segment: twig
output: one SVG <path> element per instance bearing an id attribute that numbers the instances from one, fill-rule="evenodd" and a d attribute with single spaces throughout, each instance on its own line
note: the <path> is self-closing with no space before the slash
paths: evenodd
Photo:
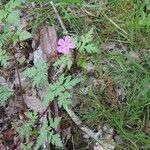
<path id="1" fill-rule="evenodd" d="M 64 25 L 62 20 L 56 8 L 54 3 L 52 2 L 54 1 L 50 1 L 50 5 L 51 4 L 54 11 L 60 24 L 62 28 L 64 33 L 68 33 L 67 32 L 65 25 Z"/>
<path id="2" fill-rule="evenodd" d="M 21 92 L 22 102 L 23 108 L 24 110 L 25 106 L 23 94 L 23 92 L 22 94 L 23 90 L 20 77 L 19 70 L 17 64 L 18 63 L 16 57 L 15 58 L 15 53 L 13 53 L 13 55 L 16 66 L 17 75 L 18 79 Z"/>
<path id="3" fill-rule="evenodd" d="M 127 32 L 120 27 L 118 26 L 120 25 L 118 25 L 111 19 L 105 14 L 104 16 L 115 26 L 117 27 L 115 28 L 117 28 L 127 35 L 129 35 Z"/>
<path id="4" fill-rule="evenodd" d="M 74 122 L 77 126 L 78 125 L 81 130 L 93 139 L 97 141 L 105 150 L 113 150 L 114 149 L 114 145 L 112 145 L 110 144 L 99 140 L 96 133 L 91 130 L 91 129 L 84 125 L 83 124 L 81 120 L 79 118 L 71 109 L 67 108 L 64 109 L 66 110 L 68 114 Z"/>

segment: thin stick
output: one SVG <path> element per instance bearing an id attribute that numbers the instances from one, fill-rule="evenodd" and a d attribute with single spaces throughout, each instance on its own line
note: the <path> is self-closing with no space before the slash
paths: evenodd
<path id="1" fill-rule="evenodd" d="M 17 76 L 18 78 L 20 89 L 22 93 L 23 91 L 23 90 L 20 77 L 18 66 L 16 66 Z M 25 106 L 23 94 L 21 94 L 22 100 L 23 110 L 25 107 Z M 17 63 L 17 60 L 15 56 L 15 53 L 13 53 L 14 60 L 16 65 L 17 65 L 18 61 Z"/>
<path id="2" fill-rule="evenodd" d="M 128 33 L 120 27 L 111 19 L 105 14 L 104 16 L 115 26 L 120 30 L 127 35 L 128 35 Z"/>
<path id="3" fill-rule="evenodd" d="M 64 109 L 66 110 L 68 114 L 74 122 L 77 126 L 78 125 L 81 130 L 93 139 L 97 141 L 105 150 L 113 150 L 114 149 L 114 145 L 113 144 L 115 143 L 110 144 L 112 143 L 107 143 L 99 140 L 96 133 L 91 130 L 91 129 L 86 126 L 82 124 L 82 122 L 79 118 L 71 109 L 67 108 Z"/>
<path id="4" fill-rule="evenodd" d="M 54 1 L 50 1 L 50 5 L 51 4 L 54 11 L 60 24 L 62 28 L 64 33 L 67 33 L 67 30 L 64 24 L 63 23 L 63 22 L 56 8 L 54 3 L 52 2 Z"/>

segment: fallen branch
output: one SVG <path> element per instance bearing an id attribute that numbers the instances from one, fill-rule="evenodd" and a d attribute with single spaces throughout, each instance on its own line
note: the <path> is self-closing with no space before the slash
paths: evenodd
<path id="1" fill-rule="evenodd" d="M 100 141 L 98 137 L 97 133 L 93 132 L 91 129 L 84 125 L 77 115 L 72 110 L 68 108 L 65 109 L 68 114 L 74 122 L 75 124 L 79 126 L 79 128 L 91 138 L 98 142 L 104 149 L 105 150 L 113 150 L 115 146 L 114 147 L 114 143 L 107 143 L 103 141 Z"/>

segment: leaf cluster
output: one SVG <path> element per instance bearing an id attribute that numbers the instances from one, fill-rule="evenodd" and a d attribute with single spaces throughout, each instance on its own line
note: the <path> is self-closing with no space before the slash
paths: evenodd
<path id="1" fill-rule="evenodd" d="M 0 85 L 0 106 L 5 106 L 6 102 L 7 101 L 9 97 L 13 95 L 13 91 L 7 86 L 3 85 Z"/>
<path id="2" fill-rule="evenodd" d="M 40 88 L 41 87 L 46 87 L 48 83 L 47 79 L 47 75 L 48 65 L 45 61 L 41 60 L 37 60 L 39 61 L 35 61 L 34 66 L 32 68 L 28 68 L 22 72 L 22 74 L 25 78 L 26 77 L 32 78 L 32 86 L 36 86 Z"/>
<path id="3" fill-rule="evenodd" d="M 53 64 L 55 67 L 59 67 L 64 66 L 62 67 L 66 66 L 68 70 L 71 68 L 72 64 L 73 64 L 72 59 L 70 55 L 65 56 L 60 57 L 60 59 L 59 59 Z"/>
<path id="4" fill-rule="evenodd" d="M 71 96 L 72 98 L 70 91 L 68 90 L 71 90 L 75 85 L 81 81 L 81 79 L 77 78 L 72 79 L 72 77 L 70 76 L 66 76 L 65 78 L 64 74 L 60 76 L 57 82 L 54 83 L 49 85 L 48 87 L 48 91 L 49 91 L 47 95 L 44 97 L 43 104 L 46 106 L 48 106 L 49 102 L 53 101 L 57 96 L 58 99 L 58 103 L 60 108 L 61 107 L 65 108 L 68 107 L 71 103 Z"/>
<path id="5" fill-rule="evenodd" d="M 77 49 L 78 49 L 80 53 L 86 53 L 84 52 L 91 53 L 98 53 L 99 51 L 98 47 L 96 45 L 93 41 L 93 27 L 91 30 L 84 35 L 83 35 L 80 37 L 74 37 L 74 42 L 76 43 Z"/>
<path id="6" fill-rule="evenodd" d="M 62 147 L 62 144 L 61 139 L 59 134 L 55 133 L 53 129 L 56 128 L 57 128 L 58 125 L 60 121 L 60 118 L 53 118 L 55 119 L 51 119 L 49 125 L 48 122 L 49 121 L 45 120 L 43 125 L 39 132 L 39 136 L 38 136 L 36 144 L 35 149 L 38 149 L 45 141 L 45 139 L 47 136 L 49 143 L 51 143 L 56 146 L 61 147 Z"/>
<path id="7" fill-rule="evenodd" d="M 0 21 L 2 33 L 0 35 L 0 42 L 3 43 L 4 43 L 4 41 L 12 40 L 13 41 L 13 45 L 15 45 L 17 41 L 22 41 L 32 37 L 30 33 L 24 30 L 23 31 L 23 27 L 21 27 L 20 18 L 20 12 L 18 8 L 22 6 L 25 2 L 24 0 L 10 0 L 0 11 Z"/>

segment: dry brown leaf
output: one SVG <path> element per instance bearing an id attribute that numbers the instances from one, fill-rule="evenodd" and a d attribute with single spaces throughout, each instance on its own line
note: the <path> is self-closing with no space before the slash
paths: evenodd
<path id="1" fill-rule="evenodd" d="M 150 134 L 150 126 L 145 126 L 144 131 L 148 134 Z"/>
<path id="2" fill-rule="evenodd" d="M 31 89 L 31 90 L 26 91 L 25 98 L 25 104 L 26 104 L 28 108 L 32 109 L 34 111 L 41 113 L 44 111 L 44 106 L 43 108 L 42 103 L 39 97 L 37 97 L 37 94 L 35 89 Z"/>
<path id="3" fill-rule="evenodd" d="M 28 23 L 25 17 L 21 17 L 23 18 L 20 18 L 20 22 L 23 28 L 27 27 L 28 25 Z"/>
<path id="4" fill-rule="evenodd" d="M 5 150 L 5 146 L 4 146 L 2 141 L 0 141 L 0 150 Z"/>
<path id="5" fill-rule="evenodd" d="M 16 114 L 21 110 L 23 110 L 22 99 L 22 97 L 16 94 L 14 99 L 11 99 L 8 104 L 8 105 L 5 110 L 6 115 L 9 117 L 11 117 Z"/>
<path id="6" fill-rule="evenodd" d="M 133 59 L 139 60 L 140 56 L 139 57 L 139 53 L 135 52 L 131 52 L 130 55 Z"/>
<path id="7" fill-rule="evenodd" d="M 3 133 L 3 137 L 4 141 L 8 142 L 9 141 L 13 141 L 14 137 L 14 129 L 8 129 Z"/>
<path id="8" fill-rule="evenodd" d="M 55 29 L 54 26 L 44 26 L 40 32 L 40 45 L 42 49 L 44 54 L 46 55 L 48 60 L 52 62 L 54 62 L 57 58 L 58 56 L 56 51 L 57 45 L 57 34 Z"/>
<path id="9" fill-rule="evenodd" d="M 113 105 L 117 103 L 118 102 L 118 98 L 115 90 L 114 87 L 113 81 L 110 79 L 108 79 L 107 84 L 107 92 L 110 97 L 111 97 L 112 101 L 112 103 Z"/>

